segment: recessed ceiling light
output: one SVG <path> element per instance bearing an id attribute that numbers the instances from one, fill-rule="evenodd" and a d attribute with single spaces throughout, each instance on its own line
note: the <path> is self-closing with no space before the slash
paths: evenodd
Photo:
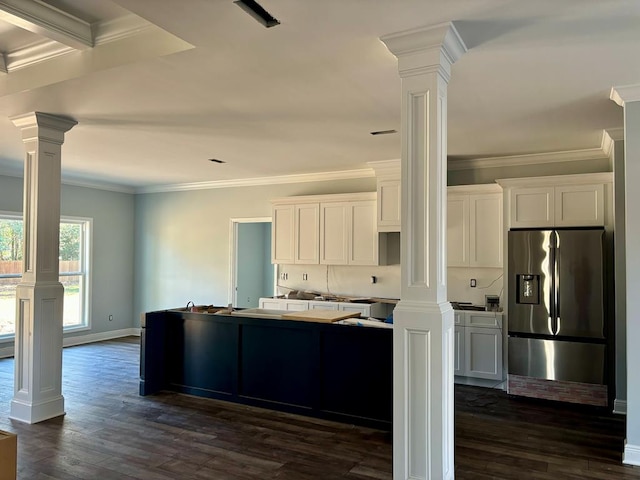
<path id="1" fill-rule="evenodd" d="M 222 164 L 226 163 L 225 161 L 213 158 L 209 159 L 209 161 L 220 164 Z"/>
<path id="2" fill-rule="evenodd" d="M 384 135 L 397 133 L 397 130 L 393 129 L 389 129 L 391 130 L 387 130 L 373 131 L 369 133 L 372 135 Z"/>
<path id="3" fill-rule="evenodd" d="M 280 24 L 280 22 L 270 14 L 260 5 L 254 0 L 236 0 L 233 2 L 241 8 L 259 22 L 267 28 L 269 28 Z"/>

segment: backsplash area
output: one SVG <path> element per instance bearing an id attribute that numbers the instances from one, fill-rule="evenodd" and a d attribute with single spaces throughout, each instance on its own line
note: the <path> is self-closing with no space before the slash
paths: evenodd
<path id="1" fill-rule="evenodd" d="M 400 298 L 400 264 L 385 266 L 338 266 L 316 265 L 279 265 L 278 294 L 284 294 L 291 290 L 307 291 L 340 295 L 362 297 Z M 371 276 L 375 276 L 376 283 L 371 283 Z M 281 274 L 286 274 L 288 279 L 282 279 Z"/>
<path id="2" fill-rule="evenodd" d="M 466 302 L 470 302 L 477 305 L 485 305 L 485 295 L 498 295 L 500 298 L 500 307 L 504 309 L 503 298 L 503 270 L 500 268 L 480 268 L 448 267 L 447 290 L 447 296 L 450 301 Z M 476 280 L 476 287 L 470 287 L 471 278 Z"/>

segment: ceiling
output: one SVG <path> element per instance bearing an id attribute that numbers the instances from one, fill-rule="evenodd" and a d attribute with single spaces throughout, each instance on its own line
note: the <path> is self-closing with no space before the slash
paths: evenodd
<path id="1" fill-rule="evenodd" d="M 452 20 L 469 49 L 453 67 L 448 92 L 448 149 L 450 165 L 459 160 L 600 149 L 604 130 L 622 128 L 623 110 L 608 98 L 612 87 L 640 83 L 640 2 L 633 0 L 325 0 L 318 2 L 295 0 L 260 0 L 260 4 L 282 23 L 267 29 L 228 0 L 0 0 L 0 151 L 0 173 L 13 174 L 20 171 L 24 155 L 20 133 L 9 117 L 35 111 L 71 117 L 79 124 L 66 134 L 62 157 L 64 178 L 118 185 L 140 191 L 158 186 L 259 178 L 296 174 L 363 171 L 369 162 L 400 157 L 400 134 L 371 136 L 371 131 L 400 129 L 400 84 L 396 59 L 379 40 L 382 35 Z M 224 164 L 209 162 L 211 158 L 223 160 Z"/>

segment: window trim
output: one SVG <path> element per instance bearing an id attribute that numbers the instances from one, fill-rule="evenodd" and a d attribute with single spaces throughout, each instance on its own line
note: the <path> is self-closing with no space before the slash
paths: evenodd
<path id="1" fill-rule="evenodd" d="M 81 316 L 84 323 L 66 327 L 63 326 L 63 335 L 73 333 L 84 331 L 91 330 L 92 324 L 91 306 L 93 277 L 92 273 L 93 249 L 93 218 L 76 216 L 60 215 L 60 223 L 73 223 L 82 225 L 84 241 L 81 244 L 81 250 L 80 254 L 84 268 L 84 273 L 80 272 L 66 272 L 62 275 L 59 271 L 58 277 L 65 276 L 84 275 L 85 285 L 81 301 Z M 24 221 L 24 217 L 22 213 L 13 212 L 0 210 L 0 217 Z M 0 343 L 13 342 L 15 339 L 15 334 L 10 334 L 0 335 Z M 22 278 L 22 273 L 18 274 L 0 274 L 0 278 Z"/>

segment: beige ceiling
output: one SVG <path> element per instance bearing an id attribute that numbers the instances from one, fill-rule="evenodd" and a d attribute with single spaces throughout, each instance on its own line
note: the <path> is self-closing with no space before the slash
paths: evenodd
<path id="1" fill-rule="evenodd" d="M 151 186 L 366 169 L 367 162 L 400 158 L 400 135 L 370 136 L 372 130 L 400 129 L 400 85 L 395 58 L 378 39 L 381 35 L 452 20 L 470 50 L 453 66 L 449 92 L 449 160 L 593 149 L 601 146 L 603 130 L 622 127 L 622 109 L 608 98 L 611 87 L 640 83 L 640 3 L 636 0 L 548 0 L 526 1 L 486 0 L 259 0 L 282 24 L 267 30 L 229 0 L 0 0 L 0 10 L 14 4 L 47 4 L 91 26 L 95 47 L 76 48 L 15 26 L 15 22 L 0 15 L 0 46 L 8 73 L 0 73 L 0 173 L 18 173 L 24 154 L 19 132 L 8 118 L 31 111 L 69 116 L 79 122 L 67 135 L 63 150 L 64 176 L 140 188 Z M 215 165 L 208 158 L 223 159 L 227 164 Z"/>

